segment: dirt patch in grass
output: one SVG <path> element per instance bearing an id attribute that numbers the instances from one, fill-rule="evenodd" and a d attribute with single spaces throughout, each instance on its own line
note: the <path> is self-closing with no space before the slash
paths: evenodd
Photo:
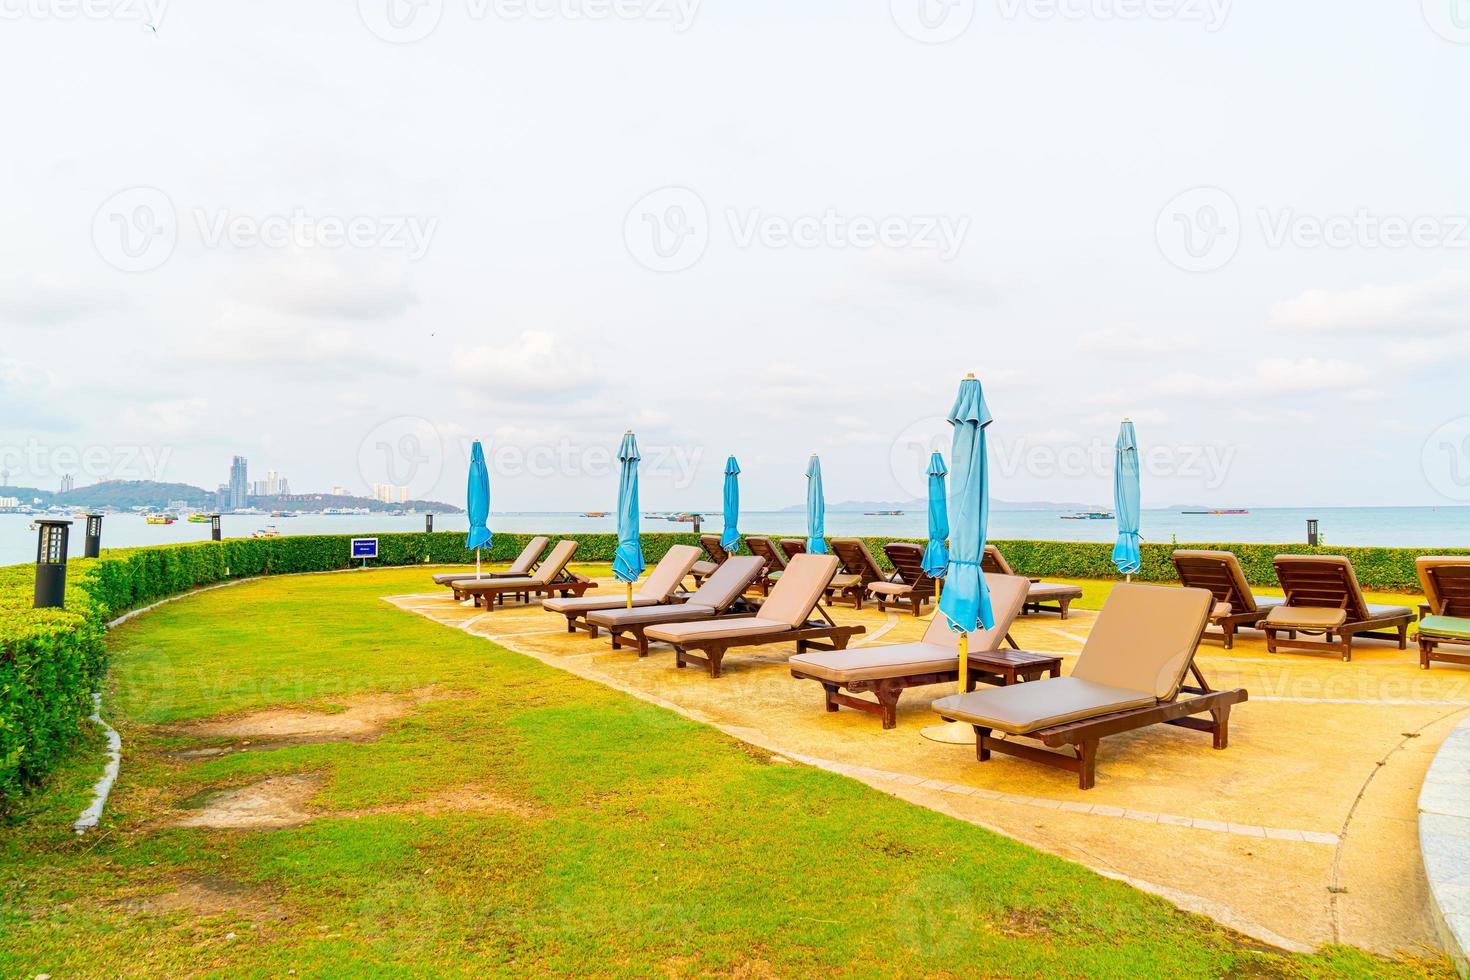
<path id="1" fill-rule="evenodd" d="M 228 914 L 243 915 L 258 919 L 278 919 L 286 917 L 286 913 L 267 893 L 227 878 L 211 876 L 178 879 L 168 891 L 124 901 L 123 906 L 129 913 L 159 915 L 177 912 L 185 912 L 203 916 Z"/>
<path id="2" fill-rule="evenodd" d="M 275 708 L 223 719 L 211 719 L 174 726 L 171 731 L 198 738 L 246 740 L 247 745 L 257 741 L 272 745 L 330 741 L 365 741 L 378 737 L 389 723 L 405 716 L 424 703 L 452 696 L 431 687 L 401 694 L 375 693 L 344 698 L 318 708 Z M 229 751 L 217 747 L 192 750 L 178 754 L 182 757 L 202 757 Z"/>
<path id="3" fill-rule="evenodd" d="M 347 815 L 402 813 L 433 814 L 460 812 L 498 810 L 509 812 L 525 818 L 540 818 L 546 815 L 544 810 L 527 803 L 503 795 L 487 787 L 478 785 L 464 785 L 441 790 L 422 799 L 399 804 L 354 811 Z"/>
<path id="4" fill-rule="evenodd" d="M 310 820 L 314 814 L 305 809 L 305 803 L 321 786 L 321 777 L 314 775 L 290 775 L 270 778 L 238 788 L 211 794 L 204 799 L 203 805 L 177 822 L 176 826 L 215 829 L 279 829 L 298 826 Z"/>

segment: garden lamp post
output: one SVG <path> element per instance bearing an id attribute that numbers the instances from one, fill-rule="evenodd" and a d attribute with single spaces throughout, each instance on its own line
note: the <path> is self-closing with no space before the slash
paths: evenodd
<path id="1" fill-rule="evenodd" d="M 1318 519 L 1307 519 L 1307 545 L 1314 547 L 1318 546 L 1320 538 L 1319 531 L 1319 523 Z"/>
<path id="2" fill-rule="evenodd" d="M 222 521 L 220 513 L 210 514 L 211 534 L 211 540 L 217 542 L 222 540 Z"/>
<path id="3" fill-rule="evenodd" d="M 84 545 L 84 558 L 99 558 L 102 520 L 103 514 L 89 513 L 86 518 Z"/>
<path id="4" fill-rule="evenodd" d="M 433 533 L 434 527 L 434 517 L 433 513 L 426 513 L 425 518 L 425 529 L 426 533 Z"/>
<path id="5" fill-rule="evenodd" d="M 34 608 L 64 608 L 64 598 L 68 541 L 70 522 L 61 520 L 41 520 L 36 523 L 39 531 L 36 566 Z"/>

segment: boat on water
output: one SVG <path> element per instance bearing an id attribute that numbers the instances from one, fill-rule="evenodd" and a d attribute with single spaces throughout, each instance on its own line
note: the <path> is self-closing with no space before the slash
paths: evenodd
<path id="1" fill-rule="evenodd" d="M 905 516 L 906 511 L 898 510 L 878 510 L 880 511 L 864 512 L 864 516 Z"/>
<path id="2" fill-rule="evenodd" d="M 1246 515 L 1250 513 L 1248 509 L 1221 509 L 1217 510 L 1183 511 L 1181 513 L 1185 515 L 1201 515 L 1214 516 L 1237 515 Z"/>
<path id="3" fill-rule="evenodd" d="M 1084 512 L 1080 512 L 1070 515 L 1061 515 L 1060 519 L 1067 520 L 1115 520 L 1115 515 L 1109 512 L 1103 511 L 1088 511 Z"/>
<path id="4" fill-rule="evenodd" d="M 176 522 L 177 518 L 176 515 L 165 513 L 153 513 L 145 515 L 145 522 L 150 525 L 170 525 Z"/>
<path id="5" fill-rule="evenodd" d="M 252 533 L 252 538 L 260 539 L 265 538 L 275 538 L 280 536 L 280 532 L 278 528 L 272 524 L 263 528 L 258 529 Z"/>
<path id="6" fill-rule="evenodd" d="M 602 511 L 587 511 L 581 516 L 588 518 L 600 518 L 608 516 L 610 512 Z"/>
<path id="7" fill-rule="evenodd" d="M 189 523 L 210 523 L 213 515 L 201 513 L 191 513 L 187 519 Z"/>

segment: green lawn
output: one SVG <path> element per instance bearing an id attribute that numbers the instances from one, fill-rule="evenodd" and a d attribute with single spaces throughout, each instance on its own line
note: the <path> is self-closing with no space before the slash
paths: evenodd
<path id="1" fill-rule="evenodd" d="M 1338 947 L 1310 957 L 1265 953 L 1205 919 L 979 828 L 907 804 L 842 777 L 782 763 L 699 724 L 401 611 L 377 597 L 424 588 L 425 572 L 417 570 L 281 578 L 212 591 L 159 609 L 115 631 L 107 712 L 126 741 L 123 774 L 100 830 L 79 840 L 69 828 L 99 770 L 100 741 L 92 738 L 0 839 L 0 972 L 7 976 L 227 974 L 233 975 L 530 974 L 1077 976 L 1449 976 L 1446 964 L 1391 963 Z M 292 703 L 330 705 L 367 692 L 421 690 L 433 684 L 437 693 L 374 740 L 285 745 L 202 758 L 183 751 L 214 744 L 171 727 L 190 719 Z M 287 773 L 319 776 L 318 818 L 290 830 L 222 831 L 172 826 L 220 790 Z M 467 785 L 495 794 L 502 807 L 454 812 L 429 803 Z M 228 900 L 193 904 L 168 897 L 200 889 Z"/>

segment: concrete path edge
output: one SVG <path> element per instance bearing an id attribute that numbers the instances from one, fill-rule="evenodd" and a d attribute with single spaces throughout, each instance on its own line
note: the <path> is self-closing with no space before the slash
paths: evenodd
<path id="1" fill-rule="evenodd" d="M 1462 976 L 1470 976 L 1470 716 L 1460 723 L 1439 749 L 1426 776 L 1418 802 L 1420 843 L 1431 899 L 1430 903 L 1445 950 Z"/>

